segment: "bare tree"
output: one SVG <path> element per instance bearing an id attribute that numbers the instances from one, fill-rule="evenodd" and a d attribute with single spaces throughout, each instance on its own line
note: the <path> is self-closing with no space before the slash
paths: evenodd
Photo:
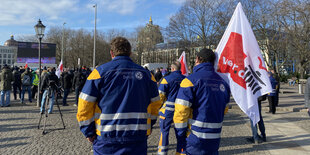
<path id="1" fill-rule="evenodd" d="M 175 15 L 170 18 L 169 26 L 167 28 L 168 34 L 173 38 L 179 41 L 191 43 L 195 41 L 200 45 L 206 47 L 209 45 L 214 45 L 219 42 L 218 37 L 220 33 L 223 33 L 224 29 L 223 27 L 227 22 L 228 13 L 231 12 L 227 4 L 224 0 L 215 1 L 213 0 L 190 0 L 185 3 Z"/>
<path id="2" fill-rule="evenodd" d="M 93 57 L 93 37 L 92 33 L 83 29 L 76 30 L 68 29 L 64 29 L 64 67 L 79 67 L 77 63 L 79 58 L 81 59 L 80 66 L 91 66 Z M 110 60 L 109 50 L 110 48 L 109 44 L 105 40 L 106 37 L 104 33 L 98 32 L 96 42 L 96 64 L 98 65 L 106 62 Z M 60 60 L 61 55 L 62 33 L 62 27 L 52 27 L 48 32 L 46 36 L 46 41 L 56 44 L 56 58 L 57 64 Z"/>
<path id="3" fill-rule="evenodd" d="M 283 30 L 287 33 L 289 40 L 289 44 L 291 51 L 293 57 L 292 58 L 296 60 L 297 68 L 301 78 L 304 78 L 304 74 L 307 67 L 309 67 L 310 59 L 310 6 L 310 2 L 307 0 L 285 0 L 280 2 L 277 6 L 280 20 L 279 21 L 285 29 Z"/>

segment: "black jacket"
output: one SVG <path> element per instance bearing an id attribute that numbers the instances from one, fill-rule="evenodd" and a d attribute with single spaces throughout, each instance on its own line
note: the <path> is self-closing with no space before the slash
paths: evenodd
<path id="1" fill-rule="evenodd" d="M 15 79 L 13 83 L 13 85 L 17 86 L 21 86 L 21 74 L 18 70 L 14 70 L 13 73 L 14 79 Z"/>
<path id="2" fill-rule="evenodd" d="M 40 90 L 42 91 L 48 89 L 49 87 L 50 86 L 55 89 L 57 89 L 57 88 L 60 84 L 59 85 L 59 80 L 57 76 L 54 72 L 48 72 L 48 74 L 47 72 L 45 76 L 44 74 L 44 76 Z"/>
<path id="3" fill-rule="evenodd" d="M 155 76 L 156 81 L 159 82 L 160 81 L 162 77 L 162 73 L 159 71 L 160 72 L 156 72 L 154 76 Z"/>
<path id="4" fill-rule="evenodd" d="M 71 89 L 72 87 L 72 77 L 68 72 L 64 72 L 61 77 L 62 87 L 65 89 Z"/>
<path id="5" fill-rule="evenodd" d="M 77 89 L 82 90 L 83 87 L 86 81 L 86 75 L 85 75 L 80 71 L 78 71 L 74 73 L 73 84 L 74 89 Z"/>

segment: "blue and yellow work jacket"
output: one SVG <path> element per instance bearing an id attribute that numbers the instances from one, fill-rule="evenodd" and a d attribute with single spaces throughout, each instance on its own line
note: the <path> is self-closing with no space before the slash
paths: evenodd
<path id="1" fill-rule="evenodd" d="M 87 79 L 85 84 L 79 97 L 77 117 L 82 133 L 87 137 L 91 137 L 97 134 L 97 140 L 103 140 L 112 142 L 133 141 L 146 140 L 147 136 L 151 134 L 151 124 L 155 123 L 161 105 L 156 83 L 155 79 L 151 73 L 135 63 L 127 56 L 116 56 L 113 60 L 94 69 Z"/>
<path id="2" fill-rule="evenodd" d="M 185 76 L 182 75 L 181 71 L 174 71 L 167 76 L 163 78 L 158 88 L 160 97 L 162 103 L 164 103 L 163 107 L 160 110 L 159 114 L 162 119 L 166 119 L 164 118 L 169 117 L 173 118 L 174 110 L 174 106 L 175 100 L 177 96 L 178 91 L 180 87 L 180 84 L 185 77 Z"/>
<path id="3" fill-rule="evenodd" d="M 194 67 L 193 74 L 190 75 L 181 82 L 180 88 L 175 102 L 175 106 L 174 121 L 178 136 L 184 136 L 188 135 L 187 140 L 187 145 L 194 146 L 203 150 L 218 150 L 220 142 L 220 137 L 226 104 L 230 101 L 230 90 L 227 84 L 214 70 L 213 64 L 209 63 L 202 63 Z"/>

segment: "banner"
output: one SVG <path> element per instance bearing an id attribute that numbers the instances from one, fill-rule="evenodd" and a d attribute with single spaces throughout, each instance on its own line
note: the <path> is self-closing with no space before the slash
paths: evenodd
<path id="1" fill-rule="evenodd" d="M 185 52 L 184 50 L 183 52 L 179 59 L 178 60 L 181 64 L 181 71 L 183 75 L 188 76 L 189 72 L 187 66 Z"/>
<path id="2" fill-rule="evenodd" d="M 215 65 L 215 67 L 220 76 L 230 85 L 231 92 L 234 99 L 243 112 L 249 116 L 255 125 L 259 120 L 259 112 L 257 103 L 257 98 L 262 95 L 266 94 L 272 91 L 271 85 L 266 67 L 258 44 L 251 27 L 244 13 L 240 2 L 239 2 L 224 34 L 216 50 L 217 58 Z"/>
<path id="3" fill-rule="evenodd" d="M 57 69 L 56 68 L 56 73 L 55 73 L 59 79 L 60 77 L 60 76 L 63 71 L 63 67 L 62 60 L 61 61 Z"/>

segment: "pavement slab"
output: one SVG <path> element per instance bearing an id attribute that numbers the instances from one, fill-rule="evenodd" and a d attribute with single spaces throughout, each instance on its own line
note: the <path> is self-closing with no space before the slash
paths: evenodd
<path id="1" fill-rule="evenodd" d="M 309 154 L 310 150 L 310 118 L 304 108 L 303 95 L 298 94 L 298 87 L 290 87 L 285 85 L 281 87 L 284 93 L 280 95 L 280 101 L 275 115 L 262 112 L 266 128 L 267 141 L 256 145 L 249 142 L 245 139 L 252 136 L 249 119 L 238 107 L 234 102 L 230 102 L 232 108 L 225 116 L 221 136 L 221 140 L 219 152 L 220 155 L 241 154 L 250 154 L 275 155 L 279 154 L 284 155 L 289 154 L 297 155 Z M 69 106 L 60 106 L 65 124 L 67 128 L 63 129 L 59 113 L 55 105 L 53 113 L 49 115 L 47 121 L 47 134 L 42 135 L 42 129 L 38 129 L 38 124 L 40 116 L 39 112 L 39 108 L 35 106 L 35 103 L 26 103 L 24 106 L 17 101 L 12 100 L 10 107 L 0 107 L 0 155 L 18 155 L 47 154 L 56 155 L 54 154 L 77 155 L 75 154 L 89 155 L 93 154 L 91 144 L 85 138 L 80 131 L 76 118 L 76 113 L 77 107 L 72 106 L 74 102 L 74 97 L 72 93 L 68 99 Z M 155 124 L 151 135 L 148 139 L 148 155 L 157 154 L 157 148 L 159 137 L 159 127 L 158 122 Z M 170 136 L 169 155 L 175 154 L 176 144 L 174 129 L 171 127 Z M 268 111 L 268 103 L 263 101 L 263 111 Z M 297 112 L 294 108 L 301 108 Z"/>

